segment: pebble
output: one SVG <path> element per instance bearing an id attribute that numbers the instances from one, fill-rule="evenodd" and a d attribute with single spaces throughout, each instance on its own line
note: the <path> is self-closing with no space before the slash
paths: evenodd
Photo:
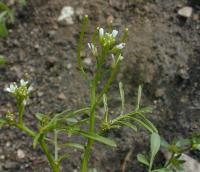
<path id="1" fill-rule="evenodd" d="M 165 89 L 163 88 L 158 88 L 155 93 L 155 95 L 157 98 L 162 97 L 165 95 Z"/>
<path id="2" fill-rule="evenodd" d="M 83 61 L 83 63 L 87 65 L 91 65 L 92 63 L 92 59 L 90 58 L 85 58 Z"/>
<path id="3" fill-rule="evenodd" d="M 58 96 L 59 99 L 61 100 L 65 100 L 66 98 L 65 94 L 64 93 L 60 93 Z"/>
<path id="4" fill-rule="evenodd" d="M 17 156 L 20 160 L 21 159 L 25 158 L 25 154 L 23 150 L 19 149 L 17 151 Z"/>
<path id="5" fill-rule="evenodd" d="M 67 63 L 67 68 L 68 70 L 72 68 L 72 64 L 70 62 L 68 65 Z"/>
<path id="6" fill-rule="evenodd" d="M 60 22 L 64 22 L 62 21 L 66 22 L 66 24 L 70 25 L 74 24 L 73 18 L 74 14 L 74 8 L 70 6 L 66 6 L 62 8 L 60 16 L 58 18 L 59 23 Z"/>
<path id="7" fill-rule="evenodd" d="M 6 159 L 5 158 L 5 155 L 1 155 L 0 158 L 2 160 Z"/>
<path id="8" fill-rule="evenodd" d="M 10 142 L 6 142 L 6 147 L 10 147 L 11 145 L 11 143 Z"/>
<path id="9" fill-rule="evenodd" d="M 178 10 L 178 15 L 179 15 L 186 18 L 190 18 L 192 14 L 193 10 L 192 7 L 186 6 Z"/>

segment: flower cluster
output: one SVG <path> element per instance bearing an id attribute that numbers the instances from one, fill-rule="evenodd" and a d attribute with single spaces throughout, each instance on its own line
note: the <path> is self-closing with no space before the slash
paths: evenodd
<path id="1" fill-rule="evenodd" d="M 119 62 L 119 61 L 123 60 L 123 56 L 121 55 L 121 51 L 125 46 L 127 44 L 123 43 L 125 42 L 117 43 L 117 39 L 118 32 L 117 30 L 113 30 L 111 33 L 107 32 L 105 32 L 103 28 L 97 28 L 99 40 L 99 42 L 102 48 L 102 52 L 103 51 L 105 50 L 107 53 L 111 53 L 111 56 L 113 60 L 112 67 L 115 67 Z M 98 57 L 98 50 L 97 46 L 93 43 L 88 43 L 88 46 L 90 50 L 93 55 L 93 56 Z"/>
<path id="2" fill-rule="evenodd" d="M 24 106 L 25 105 L 27 100 L 29 96 L 30 91 L 31 93 L 32 87 L 30 86 L 28 86 L 28 81 L 26 81 L 22 79 L 20 81 L 20 85 L 18 86 L 15 82 L 10 84 L 9 87 L 6 87 L 5 90 L 6 91 L 10 93 L 16 98 L 18 102 L 23 102 Z"/>

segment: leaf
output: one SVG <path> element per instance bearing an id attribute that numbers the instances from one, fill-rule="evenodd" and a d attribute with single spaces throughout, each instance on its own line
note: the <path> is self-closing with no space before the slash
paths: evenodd
<path id="1" fill-rule="evenodd" d="M 69 153 L 68 155 L 67 153 L 63 155 L 59 158 L 58 163 L 60 164 L 62 161 L 63 160 L 67 158 L 68 156 L 69 158 Z"/>
<path id="2" fill-rule="evenodd" d="M 151 134 L 150 148 L 151 152 L 151 160 L 153 160 L 158 152 L 160 148 L 160 136 L 156 133 L 155 133 Z"/>
<path id="3" fill-rule="evenodd" d="M 43 120 L 46 115 L 41 113 L 37 113 L 35 114 L 36 118 L 40 121 L 44 121 Z"/>
<path id="4" fill-rule="evenodd" d="M 68 143 L 60 145 L 60 147 L 71 147 L 83 150 L 85 149 L 83 145 L 75 143 Z"/>
<path id="5" fill-rule="evenodd" d="M 153 108 L 151 107 L 143 107 L 145 108 L 141 108 L 136 112 L 141 113 L 152 113 L 153 112 Z"/>
<path id="6" fill-rule="evenodd" d="M 137 118 L 131 116 L 127 116 L 127 117 L 136 122 L 148 130 L 152 133 L 154 133 L 154 130 L 146 124 L 141 120 Z"/>
<path id="7" fill-rule="evenodd" d="M 165 168 L 160 168 L 162 169 L 159 169 L 151 171 L 152 172 L 173 172 L 173 170 Z"/>
<path id="8" fill-rule="evenodd" d="M 117 147 L 116 143 L 112 140 L 108 138 L 106 138 L 102 136 L 98 135 L 94 133 L 88 133 L 83 131 L 79 131 L 77 132 L 81 134 L 81 135 L 90 139 L 92 139 L 96 141 L 100 142 L 106 145 L 113 147 Z"/>
<path id="9" fill-rule="evenodd" d="M 149 166 L 149 163 L 145 156 L 142 154 L 138 154 L 137 156 L 137 160 L 141 163 L 147 166 Z"/>
<path id="10" fill-rule="evenodd" d="M 138 113 L 140 117 L 142 117 L 144 123 L 145 121 L 145 125 L 146 124 L 156 133 L 158 133 L 158 130 L 157 129 L 152 122 L 147 119 L 143 114 L 139 113 Z"/>
<path id="11" fill-rule="evenodd" d="M 142 93 L 142 89 L 141 84 L 138 88 L 138 92 L 137 103 L 136 110 L 139 110 L 140 106 L 141 98 Z"/>
<path id="12" fill-rule="evenodd" d="M 4 37 L 8 35 L 8 32 L 6 27 L 5 20 L 4 15 L 5 17 L 6 12 L 4 12 L 0 14 L 0 37 Z"/>
<path id="13" fill-rule="evenodd" d="M 96 168 L 92 168 L 87 171 L 89 172 L 97 172 Z"/>
<path id="14" fill-rule="evenodd" d="M 191 140 L 189 139 L 180 139 L 176 142 L 176 146 L 179 147 L 183 147 L 191 145 Z"/>
<path id="15" fill-rule="evenodd" d="M 1 119 L 0 120 L 0 128 L 2 128 L 7 122 L 5 120 Z"/>
<path id="16" fill-rule="evenodd" d="M 0 65 L 4 65 L 6 62 L 5 57 L 1 55 L 0 56 Z"/>
<path id="17" fill-rule="evenodd" d="M 159 138 L 161 139 L 161 146 L 167 149 L 171 146 L 169 144 L 163 137 Z"/>
<path id="18" fill-rule="evenodd" d="M 33 141 L 33 148 L 35 149 L 37 145 L 39 140 L 41 137 L 41 133 L 38 133 L 35 137 Z"/>
<path id="19" fill-rule="evenodd" d="M 132 129 L 137 132 L 137 127 L 128 122 L 124 121 L 120 121 L 116 122 L 119 123 L 128 127 Z"/>
<path id="20" fill-rule="evenodd" d="M 105 113 L 104 117 L 105 115 L 104 120 L 106 120 L 107 123 L 108 117 L 108 108 L 107 97 L 105 93 L 103 96 L 104 112 Z"/>
<path id="21" fill-rule="evenodd" d="M 0 11 L 9 11 L 10 9 L 9 8 L 5 3 L 1 2 L 0 3 Z"/>
<path id="22" fill-rule="evenodd" d="M 121 100 L 121 114 L 123 114 L 124 113 L 125 101 L 124 91 L 122 82 L 119 83 L 119 88 Z"/>

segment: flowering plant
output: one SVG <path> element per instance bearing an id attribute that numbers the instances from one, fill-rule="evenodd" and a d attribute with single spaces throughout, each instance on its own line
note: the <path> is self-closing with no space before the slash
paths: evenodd
<path id="1" fill-rule="evenodd" d="M 88 106 L 74 110 L 66 110 L 60 113 L 53 114 L 51 118 L 46 114 L 37 113 L 36 116 L 38 120 L 37 130 L 34 130 L 26 125 L 24 121 L 24 115 L 26 103 L 32 88 L 28 82 L 21 79 L 19 87 L 15 82 L 5 89 L 7 91 L 15 98 L 17 103 L 18 115 L 13 112 L 9 112 L 5 119 L 0 120 L 1 125 L 11 125 L 16 127 L 26 133 L 33 138 L 33 146 L 41 145 L 40 146 L 48 160 L 53 172 L 59 172 L 62 160 L 69 156 L 68 154 L 61 152 L 65 147 L 69 147 L 79 149 L 83 152 L 82 161 L 80 169 L 81 172 L 88 172 L 88 164 L 94 143 L 95 141 L 115 148 L 117 145 L 114 140 L 104 136 L 104 133 L 114 128 L 118 128 L 125 126 L 137 132 L 137 125 L 142 126 L 151 133 L 157 133 L 158 131 L 150 121 L 143 114 L 152 112 L 150 108 L 141 108 L 141 99 L 142 89 L 140 85 L 138 92 L 137 104 L 134 110 L 130 112 L 126 112 L 125 107 L 125 99 L 123 85 L 120 81 L 119 85 L 119 89 L 121 101 L 120 111 L 115 118 L 111 116 L 109 111 L 107 97 L 111 85 L 115 79 L 121 63 L 123 59 L 122 51 L 126 44 L 125 43 L 129 29 L 125 29 L 120 40 L 118 37 L 118 31 L 114 30 L 110 32 L 106 32 L 103 28 L 96 28 L 91 43 L 88 43 L 89 50 L 91 51 L 91 55 L 95 60 L 95 72 L 91 75 L 86 72 L 81 57 L 81 52 L 84 47 L 83 41 L 88 20 L 87 16 L 85 15 L 83 23 L 78 46 L 78 52 L 77 56 L 78 64 L 81 73 L 89 85 L 89 102 Z M 70 138 L 71 135 L 78 135 L 82 137 L 85 144 L 71 142 L 69 141 L 63 144 L 59 139 L 60 133 L 65 133 Z M 104 113 L 100 114 L 97 109 L 103 102 L 104 108 Z M 53 144 L 54 148 L 53 153 L 50 151 L 49 146 Z"/>

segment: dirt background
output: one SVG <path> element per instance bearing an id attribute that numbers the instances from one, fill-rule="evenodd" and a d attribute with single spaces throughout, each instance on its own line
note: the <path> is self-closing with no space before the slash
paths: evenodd
<path id="1" fill-rule="evenodd" d="M 196 0 L 120 0 L 30 0 L 24 9 L 16 8 L 16 24 L 9 26 L 9 37 L 0 40 L 0 51 L 7 59 L 7 65 L 0 68 L 0 116 L 4 115 L 8 106 L 11 110 L 13 102 L 11 98 L 4 90 L 5 84 L 20 80 L 26 72 L 34 88 L 27 109 L 27 121 L 33 127 L 36 121 L 34 115 L 37 111 L 46 113 L 59 112 L 65 109 L 72 109 L 82 106 L 87 103 L 87 88 L 76 67 L 76 51 L 77 41 L 80 29 L 80 20 L 83 14 L 88 14 L 90 19 L 90 32 L 94 26 L 106 26 L 109 20 L 113 20 L 114 28 L 120 30 L 129 27 L 129 37 L 124 54 L 125 58 L 118 79 L 123 81 L 125 85 L 126 99 L 126 105 L 128 110 L 134 107 L 137 88 L 139 84 L 143 84 L 143 104 L 152 106 L 155 112 L 148 117 L 156 124 L 161 134 L 168 140 L 189 135 L 194 131 L 199 129 L 200 94 L 200 3 Z M 12 128 L 4 127 L 0 132 L 0 172 L 50 172 L 49 167 L 40 149 L 32 150 L 32 139 Z M 144 131 L 134 133 L 124 128 L 110 133 L 111 137 L 115 137 L 119 147 L 113 151 L 98 144 L 91 161 L 91 166 L 96 167 L 99 172 L 121 172 L 124 160 L 128 153 L 131 155 L 126 164 L 126 172 L 144 172 L 143 168 L 135 159 L 138 152 L 148 148 L 148 139 Z M 72 6 L 75 12 L 73 25 L 59 24 L 57 19 L 63 6 Z M 63 172 L 74 172 L 79 171 L 80 154 L 75 152 L 72 157 L 63 163 Z M 177 11 L 181 8 L 189 5 L 194 9 L 191 17 L 187 19 L 178 16 Z M 119 98 L 116 81 L 110 93 L 113 99 L 112 108 L 119 106 Z M 25 153 L 25 158 L 19 159 L 16 152 L 20 149 Z M 195 153 L 197 157 L 200 153 Z"/>

